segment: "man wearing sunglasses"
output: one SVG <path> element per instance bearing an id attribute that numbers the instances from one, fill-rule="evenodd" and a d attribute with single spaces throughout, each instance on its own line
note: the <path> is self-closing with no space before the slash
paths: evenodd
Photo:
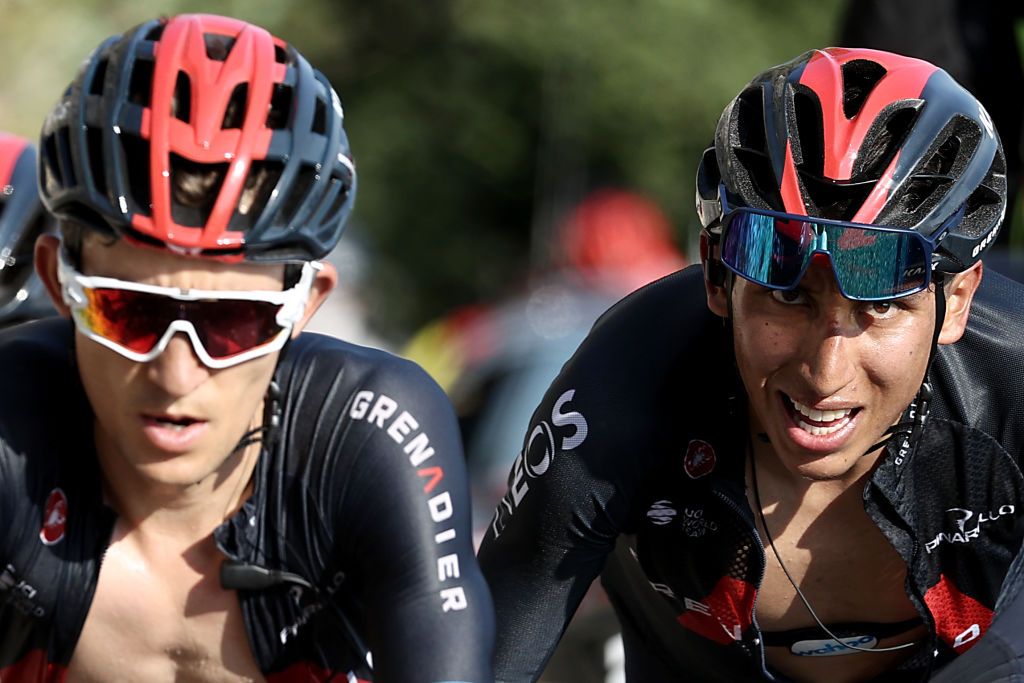
<path id="1" fill-rule="evenodd" d="M 621 620 L 628 681 L 919 681 L 948 666 L 945 680 L 1007 680 L 1024 670 L 1020 598 L 1024 481 L 1018 465 L 1024 440 L 1024 287 L 982 269 L 980 257 L 999 229 L 1006 205 L 1005 165 L 998 138 L 983 107 L 943 71 L 926 62 L 877 51 L 835 48 L 809 53 L 757 76 L 726 109 L 696 175 L 704 268 L 686 269 L 626 298 L 604 315 L 556 379 L 536 413 L 479 553 L 498 616 L 497 678 L 502 681 L 535 681 L 584 592 L 598 573 Z"/>
<path id="2" fill-rule="evenodd" d="M 39 172 L 44 202 L 59 219 L 62 238 L 46 235 L 36 242 L 36 266 L 62 318 L 21 327 L 0 336 L 5 390 L 0 398 L 0 681 L 490 681 L 493 616 L 489 595 L 472 553 L 468 493 L 456 422 L 443 393 L 414 365 L 380 352 L 300 332 L 338 278 L 323 258 L 337 243 L 353 205 L 355 176 L 338 98 L 328 82 L 293 47 L 252 24 L 219 16 L 184 15 L 148 22 L 107 40 L 92 53 L 43 125 Z"/>

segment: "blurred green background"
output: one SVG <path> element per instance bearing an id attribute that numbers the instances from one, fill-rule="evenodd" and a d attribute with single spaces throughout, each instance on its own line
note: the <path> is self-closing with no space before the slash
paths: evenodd
<path id="1" fill-rule="evenodd" d="M 329 77 L 341 95 L 360 178 L 356 215 L 346 239 L 359 241 L 371 255 L 362 286 L 374 327 L 387 338 L 401 339 L 417 326 L 456 305 L 498 297 L 521 286 L 525 269 L 543 267 L 549 257 L 547 236 L 568 209 L 595 185 L 631 187 L 663 204 L 684 247 L 694 227 L 692 177 L 700 151 L 710 139 L 719 111 L 754 73 L 812 47 L 827 44 L 835 30 L 840 0 L 813 3 L 697 0 L 526 0 L 516 3 L 470 0 L 295 1 L 215 0 L 52 1 L 4 0 L 0 63 L 7 64 L 0 90 L 0 127 L 34 138 L 44 115 L 91 49 L 106 37 L 157 15 L 199 11 L 232 15 L 258 23 L 292 43 Z"/>
<path id="2" fill-rule="evenodd" d="M 232 15 L 261 24 L 298 47 L 334 83 L 346 108 L 346 123 L 361 178 L 356 215 L 346 239 L 362 245 L 369 257 L 361 287 L 374 328 L 391 340 L 401 340 L 421 324 L 458 305 L 500 297 L 522 286 L 525 271 L 542 269 L 550 259 L 551 232 L 568 210 L 593 187 L 612 185 L 634 189 L 660 203 L 673 222 L 680 247 L 689 248 L 696 233 L 691 179 L 701 150 L 710 139 L 719 111 L 753 74 L 811 48 L 834 43 L 844 2 L 780 0 L 523 0 L 514 3 L 476 0 L 295 0 L 210 0 L 56 1 L 1 0 L 0 60 L 7 65 L 0 88 L 0 127 L 34 138 L 43 116 L 89 51 L 105 37 L 160 14 L 200 11 Z"/>

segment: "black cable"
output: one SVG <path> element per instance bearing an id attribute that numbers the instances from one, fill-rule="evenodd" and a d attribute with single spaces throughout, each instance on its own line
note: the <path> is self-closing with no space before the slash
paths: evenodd
<path id="1" fill-rule="evenodd" d="M 881 648 L 864 648 L 844 642 L 827 627 L 823 623 L 795 581 L 785 565 L 780 554 L 777 550 L 767 524 L 760 497 L 756 471 L 756 458 L 752 446 L 748 440 L 748 452 L 751 462 L 751 476 L 757 510 L 769 545 L 787 578 L 818 627 L 842 647 L 863 652 L 876 653 L 883 653 L 901 650 L 919 645 L 916 641 L 896 646 Z"/>

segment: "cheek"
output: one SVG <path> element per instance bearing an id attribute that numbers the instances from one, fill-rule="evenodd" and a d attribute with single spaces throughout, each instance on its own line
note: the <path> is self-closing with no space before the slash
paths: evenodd
<path id="1" fill-rule="evenodd" d="M 276 365 L 277 353 L 270 356 L 254 359 L 237 366 L 226 368 L 217 372 L 211 379 L 222 416 L 231 423 L 248 424 L 254 416 L 254 412 L 264 398 Z"/>
<path id="2" fill-rule="evenodd" d="M 122 357 L 116 353 L 76 333 L 75 348 L 75 355 L 80 377 L 94 411 L 98 415 L 105 415 L 117 411 L 122 404 L 131 402 L 131 394 L 126 389 L 138 371 L 138 364 Z"/>
<path id="3" fill-rule="evenodd" d="M 863 364 L 870 379 L 876 384 L 892 390 L 895 394 L 908 396 L 907 403 L 915 395 L 924 375 L 929 356 L 930 338 L 918 339 L 909 334 L 901 337 L 887 336 L 863 347 L 862 352 Z"/>
<path id="4" fill-rule="evenodd" d="M 734 342 L 737 362 L 745 381 L 749 380 L 748 374 L 763 376 L 784 365 L 793 357 L 797 348 L 800 334 L 795 325 L 780 325 L 773 322 L 755 317 L 737 318 L 734 328 Z"/>

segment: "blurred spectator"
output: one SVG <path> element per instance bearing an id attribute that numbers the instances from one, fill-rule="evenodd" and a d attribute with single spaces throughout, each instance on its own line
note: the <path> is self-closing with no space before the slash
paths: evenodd
<path id="1" fill-rule="evenodd" d="M 587 196 L 563 221 L 557 233 L 550 271 L 534 276 L 528 290 L 511 299 L 491 305 L 462 308 L 418 331 L 403 353 L 425 367 L 449 394 L 460 416 L 478 506 L 474 520 L 479 528 L 486 524 L 504 488 L 508 467 L 520 448 L 537 395 L 541 394 L 600 314 L 624 295 L 687 264 L 673 242 L 671 224 L 656 204 L 634 193 L 616 189 L 601 189 Z"/>
<path id="2" fill-rule="evenodd" d="M 553 269 L 532 278 L 533 282 L 520 296 L 488 306 L 464 307 L 423 328 L 406 347 L 405 354 L 425 367 L 446 390 L 456 406 L 466 447 L 474 500 L 474 526 L 479 541 L 505 488 L 508 469 L 521 447 L 536 402 L 597 319 L 611 304 L 635 289 L 685 266 L 686 260 L 673 243 L 671 224 L 656 204 L 632 192 L 606 188 L 588 195 L 561 224 L 554 247 Z M 541 680 L 548 683 L 611 683 L 621 672 L 621 647 L 614 618 L 600 589 L 591 589 Z"/>

